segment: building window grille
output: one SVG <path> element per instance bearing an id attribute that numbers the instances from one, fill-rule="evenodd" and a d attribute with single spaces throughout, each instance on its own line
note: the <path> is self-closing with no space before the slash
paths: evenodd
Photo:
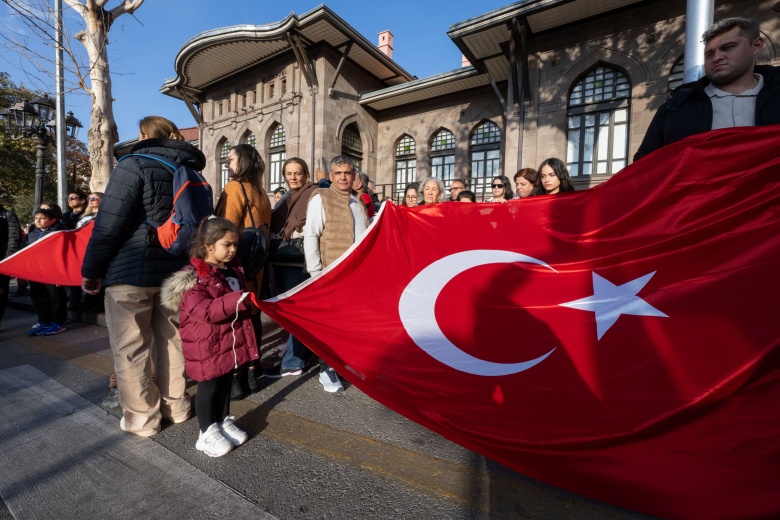
<path id="1" fill-rule="evenodd" d="M 432 176 L 439 178 L 447 184 L 453 179 L 455 174 L 455 157 L 454 153 L 455 145 L 455 138 L 453 133 L 446 129 L 442 129 L 433 136 L 431 143 L 431 168 Z"/>
<path id="2" fill-rule="evenodd" d="M 672 68 L 668 80 L 668 87 L 669 93 L 684 83 L 684 55 L 681 55 L 675 63 Z"/>
<path id="3" fill-rule="evenodd" d="M 284 186 L 284 178 L 282 170 L 282 165 L 286 159 L 286 136 L 284 127 L 278 123 L 272 127 L 270 132 L 269 145 L 269 190 L 272 191 L 277 188 Z"/>
<path id="4" fill-rule="evenodd" d="M 617 70 L 602 66 L 599 66 L 590 72 L 575 85 L 570 94 L 569 99 L 569 107 L 585 105 L 602 102 L 610 100 L 626 98 L 630 96 L 630 84 L 627 77 Z"/>
<path id="5" fill-rule="evenodd" d="M 246 134 L 244 139 L 243 142 L 252 146 L 256 148 L 256 138 L 254 134 L 255 133 L 250 132 Z"/>
<path id="6" fill-rule="evenodd" d="M 454 134 L 450 131 L 446 129 L 442 129 L 436 134 L 435 134 L 431 143 L 431 152 L 437 152 L 450 150 L 455 148 L 455 141 Z"/>
<path id="7" fill-rule="evenodd" d="M 394 198 L 400 202 L 405 194 L 405 187 L 416 180 L 416 142 L 410 135 L 404 135 L 398 142 L 395 152 L 395 169 L 396 177 Z"/>
<path id="8" fill-rule="evenodd" d="M 567 167 L 571 176 L 615 173 L 627 165 L 628 135 L 630 108 L 630 84 L 628 78 L 621 72 L 604 66 L 600 66 L 589 73 L 576 84 L 570 93 L 568 111 L 567 146 Z"/>
<path id="9" fill-rule="evenodd" d="M 501 130 L 493 121 L 486 121 L 474 129 L 470 142 L 471 168 L 471 187 L 475 194 L 482 195 L 490 193 L 491 189 L 488 185 L 495 176 L 501 175 L 500 162 Z"/>
<path id="10" fill-rule="evenodd" d="M 231 146 L 229 142 L 225 141 L 220 148 L 219 162 L 220 166 L 220 187 L 222 190 L 230 179 L 227 162 L 229 151 L 230 153 Z"/>
<path id="11" fill-rule="evenodd" d="M 351 123 L 350 125 L 346 126 L 342 134 L 342 154 L 348 156 L 352 159 L 356 170 L 362 170 L 363 151 L 362 142 L 356 123 Z"/>

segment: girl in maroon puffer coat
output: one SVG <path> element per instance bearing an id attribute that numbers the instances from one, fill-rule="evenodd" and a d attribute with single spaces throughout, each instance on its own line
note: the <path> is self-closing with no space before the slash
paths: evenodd
<path id="1" fill-rule="evenodd" d="M 250 317 L 250 304 L 242 267 L 236 256 L 239 237 L 237 228 L 227 219 L 211 216 L 202 221 L 192 243 L 190 264 L 164 281 L 161 293 L 162 302 L 166 307 L 180 310 L 180 331 L 187 375 L 198 383 L 195 406 L 201 433 L 195 447 L 212 458 L 224 455 L 247 440 L 247 434 L 236 426 L 229 410 L 233 369 L 260 357 Z"/>

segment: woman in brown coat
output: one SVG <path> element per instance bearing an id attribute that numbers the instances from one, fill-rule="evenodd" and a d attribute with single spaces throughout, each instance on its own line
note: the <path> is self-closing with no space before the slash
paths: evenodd
<path id="1" fill-rule="evenodd" d="M 237 226 L 240 231 L 253 225 L 258 228 L 271 223 L 271 207 L 270 200 L 262 185 L 265 166 L 263 159 L 254 147 L 248 144 L 239 144 L 230 149 L 227 160 L 228 171 L 231 179 L 226 185 L 217 205 L 216 214 L 227 219 Z M 234 383 L 230 399 L 242 399 L 251 393 L 249 382 L 249 367 L 245 366 L 238 368 L 238 376 Z M 247 289 L 260 297 L 263 274 L 261 270 L 255 278 L 247 280 Z M 254 309 L 252 319 L 258 345 L 261 344 L 262 331 L 259 310 Z M 252 379 L 262 376 L 260 364 L 256 362 Z"/>

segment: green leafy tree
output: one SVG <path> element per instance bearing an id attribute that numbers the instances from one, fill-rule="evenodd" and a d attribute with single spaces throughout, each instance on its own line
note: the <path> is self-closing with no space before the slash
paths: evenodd
<path id="1" fill-rule="evenodd" d="M 12 208 L 23 219 L 30 215 L 34 209 L 35 171 L 35 162 L 36 152 L 34 142 L 30 139 L 13 140 L 5 131 L 0 131 L 0 203 L 5 207 Z M 83 142 L 69 138 L 66 143 L 66 167 L 69 173 L 69 186 L 88 191 L 91 169 L 87 147 Z M 22 86 L 16 86 L 9 78 L 8 73 L 0 72 L 0 109 L 5 109 L 22 100 L 29 100 L 36 97 L 41 93 L 31 91 Z M 46 148 L 45 162 L 46 166 L 43 200 L 52 201 L 57 200 L 56 185 L 56 160 L 54 154 L 54 146 Z"/>
<path id="2" fill-rule="evenodd" d="M 125 14 L 131 15 L 143 4 L 144 0 L 114 0 L 114 7 L 106 7 L 110 0 L 63 0 L 63 2 L 82 18 L 83 30 L 71 35 L 66 34 L 61 45 L 69 65 L 65 65 L 66 77 L 74 77 L 77 84 L 91 96 L 91 118 L 87 138 L 92 170 L 90 185 L 93 191 L 103 191 L 113 167 L 113 145 L 119 139 L 113 112 L 112 87 L 108 54 L 109 32 L 116 19 Z M 58 46 L 55 36 L 56 17 L 51 0 L 2 0 L 20 22 L 26 26 L 24 31 L 14 31 L 6 25 L 0 33 L 0 45 L 19 54 L 27 63 L 43 75 L 53 75 L 54 69 L 51 65 L 51 58 L 44 53 L 36 52 L 30 42 L 31 38 L 37 39 L 45 45 L 54 48 Z M 81 43 L 83 48 L 70 46 L 73 39 Z"/>

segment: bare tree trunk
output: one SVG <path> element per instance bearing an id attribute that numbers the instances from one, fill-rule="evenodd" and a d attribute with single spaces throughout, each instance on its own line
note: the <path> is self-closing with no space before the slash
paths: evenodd
<path id="1" fill-rule="evenodd" d="M 87 13 L 87 30 L 77 36 L 87 49 L 90 65 L 90 76 L 92 104 L 90 128 L 88 132 L 88 145 L 92 170 L 92 177 L 90 185 L 92 191 L 104 191 L 110 173 L 112 169 L 113 145 L 118 139 L 117 128 L 114 119 L 111 98 L 111 82 L 106 44 L 107 34 L 106 19 L 107 13 L 101 9 L 97 12 L 91 11 Z"/>
<path id="2" fill-rule="evenodd" d="M 109 175 L 113 168 L 114 143 L 119 139 L 112 106 L 113 100 L 107 48 L 109 31 L 116 18 L 126 13 L 133 13 L 145 0 L 122 0 L 119 5 L 108 11 L 104 7 L 108 0 L 63 0 L 84 18 L 87 28 L 74 36 L 86 47 L 89 60 L 90 86 L 82 85 L 90 92 L 92 99 L 91 120 L 88 135 L 88 145 L 92 170 L 90 185 L 92 191 L 103 191 L 108 181 Z"/>

